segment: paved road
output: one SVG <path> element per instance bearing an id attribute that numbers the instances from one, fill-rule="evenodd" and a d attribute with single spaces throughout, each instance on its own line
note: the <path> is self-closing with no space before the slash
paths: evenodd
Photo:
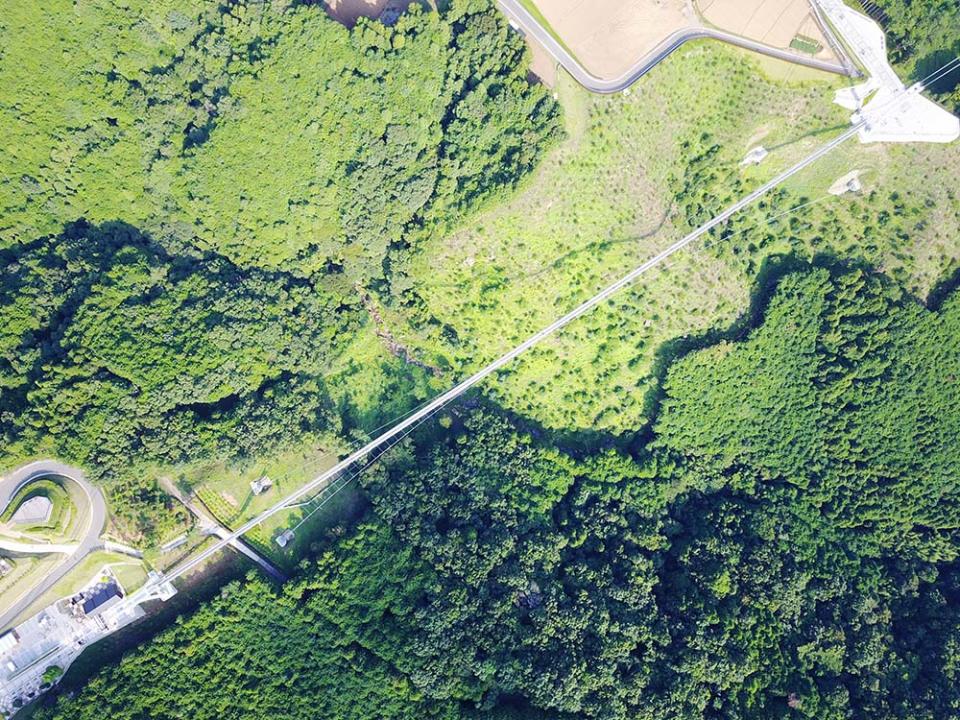
<path id="1" fill-rule="evenodd" d="M 167 573 L 164 580 L 172 581 L 206 561 L 212 555 L 272 516 L 324 487 L 339 475 L 370 456 L 389 443 L 399 442 L 420 423 L 485 379 L 510 363 L 516 358 L 631 284 L 644 273 L 702 236 L 791 177 L 819 159 L 856 134 L 866 121 L 861 120 L 833 140 L 825 144 L 798 163 L 769 181 L 704 224 L 549 325 L 420 409 L 303 486 L 211 546 Z"/>
<path id="2" fill-rule="evenodd" d="M 76 483 L 88 499 L 87 515 L 88 523 L 75 550 L 37 584 L 18 599 L 11 608 L 0 614 L 0 632 L 34 601 L 54 586 L 61 579 L 78 565 L 87 554 L 101 547 L 100 535 L 105 525 L 107 516 L 106 503 L 100 490 L 90 483 L 81 470 L 54 460 L 41 460 L 18 468 L 0 480 L 0 513 L 6 507 L 20 489 L 28 482 L 46 476 L 56 476 Z"/>
<path id="3" fill-rule="evenodd" d="M 576 58 L 516 0 L 498 0 L 498 5 L 505 14 L 528 35 L 536 39 L 562 67 L 582 85 L 591 91 L 606 94 L 620 92 L 630 86 L 685 42 L 697 39 L 714 39 L 786 61 L 838 74 L 848 75 L 855 71 L 849 66 L 816 58 L 793 51 L 774 47 L 726 31 L 704 27 L 690 27 L 675 31 L 644 56 L 639 59 L 620 78 L 606 79 L 597 77 L 584 68 Z"/>

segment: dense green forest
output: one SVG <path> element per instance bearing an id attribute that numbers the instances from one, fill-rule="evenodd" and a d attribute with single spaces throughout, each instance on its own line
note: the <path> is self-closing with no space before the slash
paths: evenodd
<path id="1" fill-rule="evenodd" d="M 888 46 L 893 60 L 909 73 L 913 80 L 921 80 L 960 54 L 960 5 L 954 0 L 876 0 L 860 4 L 881 22 L 888 34 Z M 942 100 L 960 110 L 960 70 L 955 69 L 931 86 L 931 90 L 942 95 Z"/>
<path id="2" fill-rule="evenodd" d="M 618 434 L 542 424 L 498 405 L 497 387 L 457 403 L 362 476 L 363 514 L 318 538 L 296 577 L 281 587 L 251 574 L 92 677 L 33 710 L 39 720 L 414 718 L 508 720 L 769 720 L 778 718 L 960 720 L 960 297 L 948 280 L 925 306 L 913 294 L 919 264 L 928 288 L 955 264 L 956 193 L 946 180 L 956 160 L 944 152 L 910 170 L 913 194 L 898 192 L 903 175 L 868 176 L 869 191 L 825 207 L 801 185 L 780 189 L 708 236 L 691 262 L 733 268 L 756 302 L 732 329 L 717 329 L 720 304 L 684 308 L 707 334 L 660 343 L 629 334 L 629 322 L 671 326 L 661 318 L 698 293 L 744 309 L 722 279 L 709 286 L 677 264 L 650 286 L 623 295 L 581 326 L 590 364 L 615 344 L 625 361 L 588 379 L 561 353 L 551 354 L 525 392 L 536 396 L 561 377 L 557 417 L 575 417 L 596 393 L 629 397 L 633 411 Z M 434 13 L 416 5 L 391 27 L 363 20 L 350 30 L 330 20 L 317 3 L 288 0 L 56 0 L 5 3 L 0 15 L 0 354 L 0 464 L 49 453 L 84 466 L 104 486 L 123 534 L 148 544 L 171 532 L 184 514 L 142 468 L 214 458 L 258 458 L 292 442 L 353 442 L 484 357 L 423 295 L 412 258 L 429 241 L 456 245 L 450 231 L 520 186 L 563 135 L 560 107 L 549 91 L 527 80 L 527 50 L 489 0 L 453 0 Z M 550 155 L 557 168 L 633 205 L 640 185 L 666 233 L 684 233 L 754 186 L 769 167 L 740 169 L 743 119 L 774 125 L 756 137 L 797 157 L 846 114 L 828 105 L 832 87 L 755 77 L 758 65 L 733 50 L 689 46 L 671 72 L 633 95 L 600 99 L 582 115 L 584 156 Z M 530 271 L 508 279 L 493 251 L 487 268 L 460 263 L 481 284 L 476 296 L 451 289 L 508 344 L 520 330 L 496 311 L 511 282 L 526 287 L 516 317 L 535 324 L 650 248 L 639 243 L 648 217 L 593 195 L 559 216 L 577 235 L 561 255 L 586 257 L 554 296 L 540 291 Z M 902 72 L 918 76 L 956 50 L 956 4 L 882 0 Z M 378 377 L 353 350 L 371 334 L 398 356 L 396 376 Z M 430 341 L 409 356 L 377 314 L 404 320 Z M 523 256 L 542 238 L 489 224 Z M 545 192 L 528 216 L 537 225 L 557 198 Z M 607 159 L 623 155 L 637 171 L 620 179 Z M 612 405 L 582 416 L 610 421 Z M 955 82 L 934 89 L 956 100 Z M 419 398 L 395 389 L 417 384 Z"/>
<path id="3" fill-rule="evenodd" d="M 0 431 L 7 462 L 38 452 L 52 452 L 88 467 L 103 480 L 129 533 L 160 534 L 175 516 L 153 480 L 129 468 L 136 461 L 178 462 L 211 455 L 256 456 L 279 442 L 339 432 L 339 415 L 332 413 L 322 378 L 365 318 L 361 289 L 383 281 L 391 252 L 398 253 L 419 234 L 445 225 L 519 181 L 560 133 L 557 103 L 525 78 L 525 46 L 488 2 L 455 2 L 442 14 L 411 9 L 393 28 L 365 21 L 348 31 L 315 6 L 251 2 L 63 2 L 11 3 L 0 10 L 0 113 L 7 149 L 0 157 Z"/>
<path id="4" fill-rule="evenodd" d="M 960 297 L 951 294 L 940 309 L 928 310 L 886 278 L 857 269 L 807 267 L 784 274 L 763 309 L 761 325 L 747 334 L 691 353 L 670 367 L 653 432 L 624 449 L 599 438 L 586 453 L 558 449 L 539 429 L 469 401 L 450 410 L 444 421 L 364 477 L 372 508 L 355 526 L 338 531 L 318 559 L 304 563 L 302 575 L 279 590 L 256 578 L 229 587 L 221 597 L 100 674 L 79 695 L 38 712 L 43 719 L 309 717 L 533 717 L 531 707 L 560 718 L 910 718 L 936 720 L 960 717 L 960 494 L 956 482 L 960 458 Z"/>

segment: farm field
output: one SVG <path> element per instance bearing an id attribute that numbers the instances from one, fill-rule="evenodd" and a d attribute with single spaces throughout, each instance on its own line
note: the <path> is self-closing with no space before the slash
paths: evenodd
<path id="1" fill-rule="evenodd" d="M 596 0 L 590 3 L 579 0 L 536 0 L 524 3 L 528 8 L 532 3 L 537 15 L 543 18 L 557 36 L 589 71 L 603 78 L 617 77 L 625 71 L 639 58 L 652 49 L 669 34 L 695 23 L 683 0 L 664 0 L 660 3 L 649 0 Z"/>
<path id="2" fill-rule="evenodd" d="M 500 354 L 650 256 L 721 207 L 796 161 L 847 126 L 846 112 L 831 103 L 840 80 L 826 75 L 794 81 L 788 65 L 771 80 L 745 52 L 713 43 L 690 44 L 636 85 L 629 96 L 590 97 L 565 76 L 557 86 L 566 112 L 567 138 L 512 201 L 487 212 L 450 235 L 425 243 L 409 265 L 410 281 L 423 303 L 406 341 L 464 371 Z M 921 298 L 955 267 L 960 249 L 953 239 L 960 224 L 956 193 L 928 177 L 955 175 L 960 162 L 956 147 L 862 147 L 853 142 L 793 179 L 783 190 L 733 221 L 735 237 L 696 244 L 613 300 L 505 370 L 487 392 L 508 407 L 553 428 L 626 430 L 644 424 L 653 400 L 658 368 L 672 350 L 663 343 L 727 328 L 746 312 L 750 292 L 767 257 L 843 253 L 893 274 Z M 864 196 L 830 197 L 826 191 L 835 179 L 853 169 L 863 170 Z M 738 164 L 749 149 L 761 143 L 771 152 L 761 165 L 745 169 Z M 425 334 L 430 313 L 444 331 Z M 714 170 L 705 178 L 696 169 L 708 159 Z M 805 207 L 771 221 L 799 204 Z"/>
<path id="3" fill-rule="evenodd" d="M 799 49 L 823 59 L 834 60 L 836 57 L 813 16 L 808 0 L 698 0 L 697 9 L 707 22 L 717 27 L 776 47 L 788 48 L 797 36 L 814 41 L 814 47 L 809 47 L 805 44 Z"/>

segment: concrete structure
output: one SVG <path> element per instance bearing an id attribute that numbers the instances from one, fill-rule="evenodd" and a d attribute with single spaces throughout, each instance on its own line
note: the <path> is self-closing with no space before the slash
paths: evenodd
<path id="1" fill-rule="evenodd" d="M 167 553 L 186 544 L 188 538 L 186 534 L 184 534 L 162 545 L 160 549 L 162 553 Z"/>
<path id="2" fill-rule="evenodd" d="M 80 548 L 80 544 L 74 543 L 70 544 L 39 542 L 21 542 L 9 540 L 4 538 L 0 540 L 0 550 L 15 554 L 36 555 L 58 554 L 73 555 Z"/>
<path id="3" fill-rule="evenodd" d="M 282 548 L 284 548 L 292 541 L 295 536 L 294 532 L 288 528 L 282 532 L 275 540 L 277 544 Z"/>
<path id="4" fill-rule="evenodd" d="M 87 520 L 80 542 L 75 545 L 39 545 L 17 544 L 16 552 L 35 553 L 59 552 L 65 555 L 62 561 L 35 585 L 24 589 L 16 601 L 0 614 L 0 630 L 5 629 L 32 603 L 53 587 L 61 579 L 80 564 L 89 553 L 103 546 L 99 536 L 106 524 L 107 513 L 105 499 L 99 489 L 88 481 L 81 470 L 54 460 L 40 460 L 20 467 L 0 479 L 0 511 L 6 508 L 19 491 L 32 481 L 44 477 L 55 476 L 78 486 L 86 500 L 87 507 L 77 509 Z M 10 543 L 4 542 L 4 546 L 10 547 Z"/>
<path id="5" fill-rule="evenodd" d="M 853 122 L 863 119 L 865 123 L 860 132 L 860 142 L 924 142 L 947 143 L 960 138 L 960 119 L 921 95 L 923 87 L 919 84 L 907 89 L 888 62 L 885 36 L 881 27 L 869 17 L 850 8 L 841 0 L 814 0 L 824 14 L 856 56 L 868 75 L 867 81 L 859 85 L 837 91 L 835 99 L 841 106 L 854 111 Z"/>
<path id="6" fill-rule="evenodd" d="M 859 178 L 861 170 L 854 170 L 837 179 L 828 190 L 829 194 L 836 196 L 840 196 L 849 192 L 857 193 L 862 190 L 862 184 Z"/>
<path id="7" fill-rule="evenodd" d="M 88 617 L 94 617 L 117 604 L 124 596 L 124 592 L 113 574 L 107 576 L 82 593 L 76 600 L 76 604 L 81 608 L 84 615 Z"/>
<path id="8" fill-rule="evenodd" d="M 144 612 L 139 606 L 116 597 L 116 591 L 123 593 L 122 587 L 109 570 L 105 568 L 93 577 L 84 590 L 72 597 L 59 600 L 25 621 L 0 638 L 15 638 L 16 642 L 0 640 L 4 649 L 0 654 L 0 713 L 9 716 L 42 693 L 45 686 L 43 675 L 47 668 L 55 665 L 66 671 L 86 647 L 143 616 Z M 85 604 L 91 609 L 89 613 L 84 611 Z"/>
<path id="9" fill-rule="evenodd" d="M 19 644 L 20 639 L 15 630 L 10 630 L 0 635 L 0 657 L 12 650 Z"/>
<path id="10" fill-rule="evenodd" d="M 37 495 L 27 500 L 20 505 L 14 513 L 11 519 L 14 524 L 27 525 L 43 524 L 49 521 L 53 508 L 53 504 L 49 497 L 42 495 Z"/>
<path id="11" fill-rule="evenodd" d="M 273 481 L 267 476 L 263 476 L 252 482 L 251 481 L 250 486 L 253 493 L 258 496 L 262 494 L 273 487 Z"/>
<path id="12" fill-rule="evenodd" d="M 740 163 L 741 167 L 752 165 L 758 165 L 766 158 L 769 153 L 763 146 L 758 146 L 758 147 L 751 149 Z"/>

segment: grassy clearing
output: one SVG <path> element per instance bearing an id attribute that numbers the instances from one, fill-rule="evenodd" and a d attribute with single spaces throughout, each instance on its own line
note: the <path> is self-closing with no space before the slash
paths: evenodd
<path id="1" fill-rule="evenodd" d="M 338 461 L 337 454 L 323 447 L 313 446 L 303 446 L 271 456 L 240 464 L 232 464 L 220 461 L 197 464 L 184 469 L 176 475 L 179 486 L 192 488 L 215 517 L 229 527 L 238 525 L 262 512 Z M 260 495 L 253 494 L 249 483 L 267 475 L 273 482 L 273 487 Z"/>
<path id="2" fill-rule="evenodd" d="M 413 318 L 403 340 L 431 352 L 438 363 L 467 370 L 500 354 L 688 231 L 684 204 L 733 199 L 795 162 L 848 125 L 847 112 L 832 103 L 833 92 L 845 80 L 817 73 L 817 80 L 771 78 L 746 53 L 714 43 L 695 43 L 682 48 L 635 86 L 629 96 L 591 97 L 564 76 L 557 87 L 567 114 L 569 139 L 545 162 L 533 180 L 511 201 L 477 217 L 454 234 L 425 243 L 411 267 L 412 282 L 422 300 L 423 316 Z M 800 202 L 818 201 L 809 209 L 775 225 L 761 243 L 749 237 L 700 244 L 687 250 L 504 371 L 487 391 L 504 404 L 552 428 L 624 430 L 643 424 L 650 409 L 660 350 L 667 341 L 727 326 L 746 310 L 750 289 L 766 256 L 829 251 L 862 259 L 900 275 L 922 296 L 957 260 L 958 201 L 946 184 L 959 167 L 956 147 L 863 147 L 852 141 L 823 164 L 791 180 L 783 197 L 756 211 L 758 217 L 770 217 Z M 825 191 L 838 176 L 855 168 L 867 170 L 868 196 L 827 199 Z M 715 147 L 704 165 L 723 175 L 696 200 L 679 191 L 691 178 L 698 153 Z M 760 143 L 772 152 L 758 168 L 738 169 L 747 150 Z M 400 327 L 406 318 L 397 311 L 390 319 Z M 897 228 L 882 226 L 899 213 Z"/>
<path id="3" fill-rule="evenodd" d="M 824 47 L 817 40 L 801 35 L 797 35 L 790 41 L 790 47 L 811 55 L 816 55 Z"/>
<path id="4" fill-rule="evenodd" d="M 315 549 L 315 544 L 326 534 L 338 534 L 346 523 L 358 513 L 364 504 L 363 494 L 356 484 L 349 484 L 322 504 L 316 503 L 278 513 L 270 518 L 252 532 L 246 535 L 245 539 L 277 565 L 289 572 L 294 570 L 301 560 Z M 296 528 L 294 539 L 284 548 L 280 548 L 273 539 L 287 528 Z"/>
<path id="5" fill-rule="evenodd" d="M 233 464 L 217 461 L 181 468 L 175 475 L 178 485 L 185 490 L 193 490 L 208 512 L 227 528 L 234 528 L 267 509 L 337 462 L 340 455 L 324 446 L 305 444 L 272 456 L 241 464 Z M 352 515 L 362 502 L 360 491 L 352 486 L 337 493 L 320 507 L 318 502 L 278 513 L 244 536 L 249 543 L 283 568 L 291 571 L 320 535 Z M 274 482 L 272 488 L 257 496 L 251 490 L 249 483 L 265 475 Z M 282 531 L 297 526 L 294 540 L 285 548 L 281 548 L 273 541 Z"/>

